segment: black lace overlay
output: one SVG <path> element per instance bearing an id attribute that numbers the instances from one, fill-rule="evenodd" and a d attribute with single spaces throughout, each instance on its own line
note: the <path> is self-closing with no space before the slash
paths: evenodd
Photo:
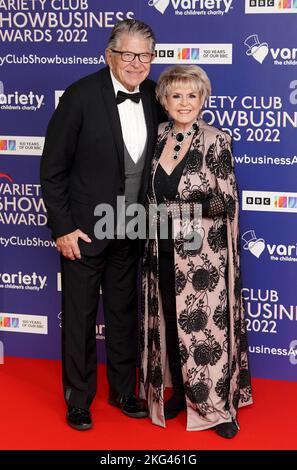
<path id="1" fill-rule="evenodd" d="M 195 310 L 183 310 L 179 317 L 178 322 L 180 326 L 187 335 L 193 332 L 197 332 L 205 329 L 208 321 L 208 317 L 207 312 L 201 309 Z"/>
<path id="2" fill-rule="evenodd" d="M 181 365 L 183 366 L 187 361 L 189 357 L 189 355 L 186 346 L 181 342 L 183 341 L 179 340 L 179 347 L 180 353 Z"/>
<path id="3" fill-rule="evenodd" d="M 223 250 L 227 248 L 227 229 L 226 224 L 218 224 L 211 226 L 209 230 L 207 240 L 210 247 L 214 253 L 218 253 L 221 250 Z"/>
<path id="4" fill-rule="evenodd" d="M 201 237 L 201 245 L 195 249 L 186 248 L 187 239 L 182 230 L 182 221 L 174 225 L 174 259 L 177 325 L 179 341 L 178 345 L 180 356 L 187 404 L 194 412 L 188 414 L 191 430 L 215 426 L 216 421 L 235 419 L 238 407 L 251 403 L 251 382 L 247 356 L 248 346 L 242 303 L 238 220 L 239 206 L 237 187 L 234 172 L 230 139 L 228 135 L 200 121 L 192 140 L 178 188 L 177 201 L 202 204 L 202 221 L 198 227 L 192 219 L 191 224 Z M 142 358 L 141 376 L 143 395 L 150 398 L 149 406 L 154 408 L 153 419 L 156 424 L 165 425 L 162 420 L 164 400 L 163 391 L 166 385 L 164 376 L 165 366 L 162 362 L 166 345 L 162 344 L 161 328 L 164 323 L 158 299 L 160 295 L 158 281 L 158 243 L 154 240 L 147 243 L 144 260 L 143 277 L 144 292 L 143 299 L 143 317 L 141 338 Z M 160 131 L 152 165 L 152 179 L 172 126 L 168 124 Z M 151 182 L 148 191 L 149 200 L 156 203 Z M 203 212 L 208 203 L 209 213 Z"/>
<path id="5" fill-rule="evenodd" d="M 229 369 L 227 364 L 223 366 L 222 373 L 222 377 L 220 377 L 216 384 L 215 389 L 216 392 L 219 397 L 223 400 L 227 402 L 229 394 L 230 381 L 229 380 Z"/>
<path id="6" fill-rule="evenodd" d="M 199 172 L 202 168 L 203 159 L 203 155 L 201 151 L 197 148 L 192 149 L 194 150 L 189 151 L 187 160 L 185 168 L 183 173 L 185 174 L 189 173 L 190 174 L 194 174 Z"/>
<path id="7" fill-rule="evenodd" d="M 186 278 L 185 274 L 177 267 L 179 266 L 175 266 L 175 270 L 176 288 L 176 295 L 180 295 L 185 287 L 187 281 Z"/>
<path id="8" fill-rule="evenodd" d="M 228 142 L 224 136 L 218 135 L 216 139 L 215 143 L 211 144 L 208 149 L 206 153 L 206 164 L 209 169 L 214 173 L 216 177 L 221 179 L 226 180 L 233 170 L 232 160 L 232 156 L 230 151 L 228 147 Z"/>

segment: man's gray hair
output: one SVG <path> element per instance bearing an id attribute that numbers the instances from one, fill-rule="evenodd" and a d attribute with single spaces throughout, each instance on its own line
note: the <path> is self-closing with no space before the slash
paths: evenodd
<path id="1" fill-rule="evenodd" d="M 139 35 L 151 42 L 151 52 L 153 53 L 155 49 L 156 40 L 153 32 L 150 26 L 141 21 L 134 19 L 125 19 L 115 25 L 111 33 L 108 43 L 107 48 L 110 49 L 117 49 L 119 46 L 119 42 L 122 35 L 127 34 L 135 35 Z"/>

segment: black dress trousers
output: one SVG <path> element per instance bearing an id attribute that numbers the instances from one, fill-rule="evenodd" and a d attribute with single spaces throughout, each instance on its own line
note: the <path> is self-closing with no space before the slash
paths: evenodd
<path id="1" fill-rule="evenodd" d="M 126 239 L 112 241 L 104 251 L 95 256 L 82 255 L 81 259 L 73 261 L 62 257 L 62 354 L 63 382 L 65 397 L 67 404 L 74 407 L 89 408 L 96 392 L 97 374 L 96 331 L 96 321 L 101 285 L 104 311 L 107 364 L 107 373 L 109 386 L 113 393 L 122 394 L 130 394 L 135 393 L 137 356 L 138 352 L 137 283 L 137 273 L 139 257 L 139 253 L 137 241 Z"/>

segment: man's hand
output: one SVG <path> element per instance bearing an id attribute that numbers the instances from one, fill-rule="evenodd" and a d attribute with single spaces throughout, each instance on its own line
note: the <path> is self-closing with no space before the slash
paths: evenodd
<path id="1" fill-rule="evenodd" d="M 81 257 L 80 251 L 78 245 L 78 239 L 80 238 L 88 243 L 92 242 L 88 235 L 81 231 L 82 230 L 77 229 L 75 231 L 63 236 L 57 238 L 56 243 L 58 252 L 62 253 L 63 256 L 71 260 L 80 259 Z"/>

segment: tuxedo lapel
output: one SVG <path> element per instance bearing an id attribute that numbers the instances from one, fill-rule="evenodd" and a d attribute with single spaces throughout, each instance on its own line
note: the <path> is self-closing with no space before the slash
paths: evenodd
<path id="1" fill-rule="evenodd" d="M 123 139 L 120 120 L 118 109 L 115 98 L 115 94 L 110 75 L 109 69 L 107 67 L 104 71 L 103 79 L 102 94 L 107 114 L 109 119 L 110 125 L 112 131 L 114 142 L 116 146 L 119 162 L 121 169 L 121 173 L 124 177 L 125 168 L 124 170 L 124 152 Z"/>

